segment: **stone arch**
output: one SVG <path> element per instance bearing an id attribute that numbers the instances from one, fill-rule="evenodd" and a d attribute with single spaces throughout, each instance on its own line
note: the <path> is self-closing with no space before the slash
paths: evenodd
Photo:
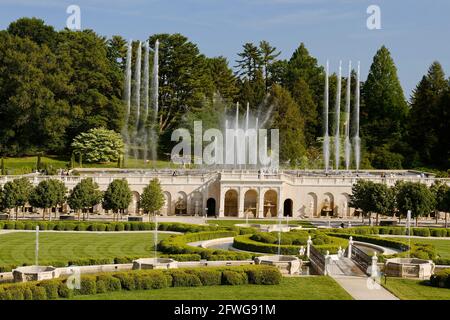
<path id="1" fill-rule="evenodd" d="M 177 193 L 175 200 L 175 214 L 178 215 L 186 215 L 187 213 L 187 196 L 185 192 L 181 191 Z"/>
<path id="2" fill-rule="evenodd" d="M 293 215 L 293 203 L 292 199 L 288 198 L 286 199 L 285 200 L 283 206 L 283 215 L 286 217 L 292 217 Z"/>
<path id="3" fill-rule="evenodd" d="M 204 211 L 203 204 L 203 197 L 202 193 L 198 191 L 195 191 L 191 194 L 190 199 L 190 210 L 189 214 L 194 215 L 203 215 L 203 209 Z"/>
<path id="4" fill-rule="evenodd" d="M 166 216 L 173 215 L 173 213 L 171 209 L 172 208 L 171 197 L 172 199 L 170 192 L 166 191 L 164 193 L 163 191 L 165 201 L 162 210 L 162 214 Z"/>
<path id="5" fill-rule="evenodd" d="M 313 192 L 311 192 L 307 194 L 307 204 L 306 202 L 307 211 L 306 209 L 307 216 L 311 217 L 316 217 L 318 214 L 317 209 L 318 199 L 317 195 Z"/>
<path id="6" fill-rule="evenodd" d="M 350 196 L 349 194 L 344 192 L 339 195 L 339 198 L 337 206 L 338 206 L 338 210 L 339 216 L 344 217 L 349 217 L 350 215 L 350 208 L 349 206 Z"/>
<path id="7" fill-rule="evenodd" d="M 216 209 L 217 211 L 216 204 L 216 200 L 213 198 L 209 198 L 207 201 L 207 208 L 208 208 L 207 212 L 207 216 L 215 216 L 216 214 Z"/>
<path id="8" fill-rule="evenodd" d="M 140 208 L 140 194 L 136 191 L 132 191 L 132 196 L 131 201 L 128 207 L 128 214 L 139 214 Z"/>
<path id="9" fill-rule="evenodd" d="M 225 198 L 224 215 L 227 216 L 233 216 L 237 217 L 238 215 L 238 193 L 236 190 L 233 189 L 229 190 L 225 193 Z"/>
<path id="10" fill-rule="evenodd" d="M 252 218 L 256 218 L 257 214 L 258 194 L 256 190 L 252 189 L 246 191 L 244 197 L 244 217 L 248 212 L 248 217 Z"/>
<path id="11" fill-rule="evenodd" d="M 263 214 L 264 212 L 264 217 L 270 218 L 271 217 L 277 217 L 278 215 L 278 196 L 276 191 L 274 190 L 269 190 L 265 192 L 264 197 L 264 209 Z"/>
<path id="12" fill-rule="evenodd" d="M 321 207 L 321 216 L 333 216 L 335 206 L 334 195 L 328 192 L 324 194 L 324 196 L 323 201 Z"/>

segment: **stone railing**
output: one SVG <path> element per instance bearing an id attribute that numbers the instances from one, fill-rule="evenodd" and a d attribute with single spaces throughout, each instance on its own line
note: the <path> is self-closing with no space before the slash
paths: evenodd
<path id="1" fill-rule="evenodd" d="M 318 250 L 312 245 L 310 245 L 309 259 L 310 259 L 311 264 L 316 271 L 320 274 L 323 275 L 325 272 L 325 267 L 326 269 L 325 263 L 325 259 L 324 255 L 321 254 L 319 250 Z"/>
<path id="2" fill-rule="evenodd" d="M 372 263 L 372 257 L 365 253 L 365 252 L 358 248 L 354 245 L 352 245 L 351 248 L 351 258 L 363 271 L 367 273 Z"/>

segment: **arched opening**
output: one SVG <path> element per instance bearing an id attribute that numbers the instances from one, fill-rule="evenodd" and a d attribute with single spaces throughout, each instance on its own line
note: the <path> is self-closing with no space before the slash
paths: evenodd
<path id="1" fill-rule="evenodd" d="M 344 217 L 349 217 L 350 215 L 350 208 L 348 204 L 349 204 L 350 197 L 349 196 L 347 193 L 342 193 L 340 196 L 339 205 L 338 203 L 339 209 L 339 216 Z"/>
<path id="2" fill-rule="evenodd" d="M 270 218 L 273 217 L 277 217 L 278 215 L 277 210 L 278 212 L 278 205 L 277 192 L 273 190 L 268 190 L 264 195 L 264 217 Z"/>
<path id="3" fill-rule="evenodd" d="M 132 200 L 128 208 L 128 214 L 139 214 L 140 204 L 140 196 L 138 192 L 134 191 L 132 193 Z"/>
<path id="4" fill-rule="evenodd" d="M 334 196 L 330 193 L 325 193 L 324 196 L 324 200 L 322 204 L 321 215 L 326 217 L 333 216 L 334 212 Z"/>
<path id="5" fill-rule="evenodd" d="M 164 205 L 161 211 L 162 211 L 162 214 L 166 216 L 173 215 L 172 211 L 171 210 L 171 194 L 167 191 L 162 194 L 164 194 L 164 198 L 165 200 Z"/>
<path id="6" fill-rule="evenodd" d="M 256 191 L 254 190 L 249 190 L 245 193 L 244 198 L 244 216 L 248 215 L 248 218 L 255 218 L 257 213 L 257 207 L 258 195 Z"/>
<path id="7" fill-rule="evenodd" d="M 213 198 L 209 198 L 207 201 L 207 216 L 215 216 L 216 214 L 216 200 Z"/>
<path id="8" fill-rule="evenodd" d="M 186 193 L 185 193 L 181 191 L 177 193 L 177 196 L 175 204 L 175 214 L 178 215 L 186 215 L 187 213 L 187 198 Z"/>
<path id="9" fill-rule="evenodd" d="M 238 216 L 238 194 L 236 190 L 228 190 L 225 194 L 225 200 L 224 215 L 227 216 Z"/>
<path id="10" fill-rule="evenodd" d="M 202 208 L 203 204 L 203 195 L 199 192 L 197 191 L 192 194 L 191 199 L 190 211 L 190 215 L 194 215 L 196 216 L 203 215 L 203 211 L 204 209 Z"/>
<path id="11" fill-rule="evenodd" d="M 292 199 L 287 199 L 284 201 L 283 210 L 283 215 L 286 217 L 290 217 L 294 216 L 292 214 L 293 203 Z"/>
<path id="12" fill-rule="evenodd" d="M 312 217 L 316 217 L 317 215 L 317 196 L 315 193 L 311 192 L 307 194 L 307 205 L 306 203 L 307 208 L 306 213 L 307 211 L 307 216 Z"/>

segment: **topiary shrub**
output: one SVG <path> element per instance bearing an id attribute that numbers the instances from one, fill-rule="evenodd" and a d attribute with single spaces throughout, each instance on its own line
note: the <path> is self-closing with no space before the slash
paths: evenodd
<path id="1" fill-rule="evenodd" d="M 430 284 L 433 286 L 443 288 L 450 288 L 450 269 L 445 269 L 438 272 L 430 277 Z"/>
<path id="2" fill-rule="evenodd" d="M 162 271 L 156 270 L 154 272 L 150 273 L 147 272 L 135 273 L 135 279 L 136 289 L 148 290 L 151 289 L 159 289 L 169 287 L 171 284 L 171 279 L 165 275 Z"/>
<path id="3" fill-rule="evenodd" d="M 39 283 L 39 286 L 44 288 L 46 291 L 47 299 L 57 299 L 58 297 L 58 290 L 60 282 L 60 280 L 46 280 Z"/>
<path id="4" fill-rule="evenodd" d="M 106 229 L 106 225 L 104 224 L 97 224 L 97 231 L 105 231 Z"/>
<path id="5" fill-rule="evenodd" d="M 82 276 L 81 278 L 80 285 L 80 289 L 76 289 L 76 292 L 81 295 L 87 295 L 96 294 L 96 277 L 94 276 Z"/>
<path id="6" fill-rule="evenodd" d="M 116 223 L 115 227 L 115 231 L 124 231 L 125 227 L 124 223 Z"/>
<path id="7" fill-rule="evenodd" d="M 107 224 L 106 227 L 106 231 L 115 231 L 116 226 L 112 224 Z"/>
<path id="8" fill-rule="evenodd" d="M 36 286 L 32 286 L 31 289 L 32 294 L 33 298 L 33 300 L 46 300 L 47 298 L 46 290 L 44 287 Z"/>
<path id="9" fill-rule="evenodd" d="M 107 292 L 108 291 L 116 291 L 121 290 L 121 283 L 119 279 L 110 274 L 102 274 L 97 276 L 97 285 L 100 281 L 104 283 Z M 97 292 L 98 290 L 98 284 L 97 286 Z"/>
<path id="10" fill-rule="evenodd" d="M 175 287 L 192 287 L 201 286 L 202 284 L 201 280 L 199 278 L 196 274 L 189 273 L 181 270 L 172 270 L 169 272 L 172 277 L 172 286 Z"/>
<path id="11" fill-rule="evenodd" d="M 135 282 L 133 277 L 131 273 L 126 272 L 122 273 L 118 273 L 113 275 L 115 278 L 119 279 L 121 284 L 121 288 L 127 290 L 135 290 Z"/>
<path id="12" fill-rule="evenodd" d="M 244 272 L 233 271 L 229 270 L 226 270 L 222 272 L 222 284 L 227 285 L 241 285 L 248 284 L 248 277 L 246 273 Z"/>
<path id="13" fill-rule="evenodd" d="M 196 275 L 200 280 L 203 286 L 205 286 L 220 285 L 221 283 L 222 273 L 218 270 L 204 268 L 204 269 L 199 270 L 199 269 L 186 270 L 187 273 L 190 273 Z"/>
<path id="14" fill-rule="evenodd" d="M 72 297 L 74 292 L 72 291 L 74 290 L 70 289 L 69 288 L 67 285 L 67 281 L 60 281 L 59 285 L 58 286 L 58 293 L 59 297 L 68 299 Z"/>
<path id="15" fill-rule="evenodd" d="M 429 230 L 432 237 L 446 237 L 447 235 L 447 230 L 443 228 L 433 228 Z"/>
<path id="16" fill-rule="evenodd" d="M 84 223 L 78 223 L 75 228 L 76 231 L 87 231 L 87 225 Z"/>
<path id="17" fill-rule="evenodd" d="M 427 228 L 412 228 L 412 232 L 414 236 L 430 237 L 430 230 Z"/>
<path id="18" fill-rule="evenodd" d="M 28 221 L 29 222 L 25 222 L 24 226 L 24 230 L 35 230 L 36 226 L 37 225 L 33 223 Z"/>
<path id="19" fill-rule="evenodd" d="M 248 281 L 250 284 L 265 285 L 273 285 L 280 284 L 282 277 L 280 271 L 275 267 L 261 267 L 259 268 L 250 268 L 246 269 L 246 273 L 248 277 Z"/>

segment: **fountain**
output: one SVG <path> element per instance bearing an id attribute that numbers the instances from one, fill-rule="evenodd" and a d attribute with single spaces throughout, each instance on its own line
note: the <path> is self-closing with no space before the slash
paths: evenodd
<path id="1" fill-rule="evenodd" d="M 134 84 L 132 87 L 132 42 L 130 41 L 128 45 L 126 61 L 124 98 L 126 105 L 126 115 L 124 127 L 122 131 L 126 146 L 125 155 L 126 161 L 130 155 L 136 160 L 143 159 L 144 163 L 148 162 L 149 146 L 151 146 L 151 159 L 156 162 L 157 154 L 157 136 L 158 90 L 158 66 L 159 58 L 158 56 L 159 44 L 157 40 L 155 44 L 152 89 L 152 102 L 154 110 L 151 118 L 149 108 L 149 54 L 150 46 L 148 41 L 144 44 L 143 75 L 142 74 L 142 44 L 139 40 L 137 44 L 135 64 L 134 65 Z"/>
<path id="2" fill-rule="evenodd" d="M 342 66 L 342 61 L 340 61 L 339 64 L 339 70 L 337 82 L 337 89 L 335 107 L 335 135 L 334 139 L 335 153 L 335 164 L 336 170 L 339 170 L 340 158 L 340 112 L 341 88 Z"/>
<path id="3" fill-rule="evenodd" d="M 328 130 L 329 130 L 328 117 L 329 109 L 328 111 L 329 103 L 329 63 L 327 59 L 326 66 L 325 82 L 324 105 L 324 127 L 323 150 L 323 154 L 325 167 L 325 171 L 328 172 L 329 168 L 329 159 L 330 155 L 329 150 L 329 144 L 330 142 Z"/>
<path id="4" fill-rule="evenodd" d="M 12 271 L 14 280 L 14 282 L 21 282 L 36 281 L 47 280 L 59 277 L 59 273 L 58 269 L 52 266 L 39 266 L 38 262 L 39 258 L 39 226 L 36 226 L 35 247 L 35 265 L 29 266 L 18 267 Z"/>
<path id="5" fill-rule="evenodd" d="M 355 160 L 355 164 L 357 172 L 359 170 L 360 162 L 360 145 L 359 128 L 360 106 L 360 62 L 358 62 L 357 73 L 356 85 L 355 94 L 355 111 L 354 115 L 355 129 L 354 140 Z"/>
<path id="6" fill-rule="evenodd" d="M 348 171 L 350 167 L 351 146 L 349 137 L 350 135 L 350 105 L 351 83 L 351 62 L 350 60 L 349 65 L 346 93 L 346 104 L 345 113 L 346 117 L 345 124 L 345 140 L 344 144 L 345 152 L 345 160 L 346 170 Z"/>

